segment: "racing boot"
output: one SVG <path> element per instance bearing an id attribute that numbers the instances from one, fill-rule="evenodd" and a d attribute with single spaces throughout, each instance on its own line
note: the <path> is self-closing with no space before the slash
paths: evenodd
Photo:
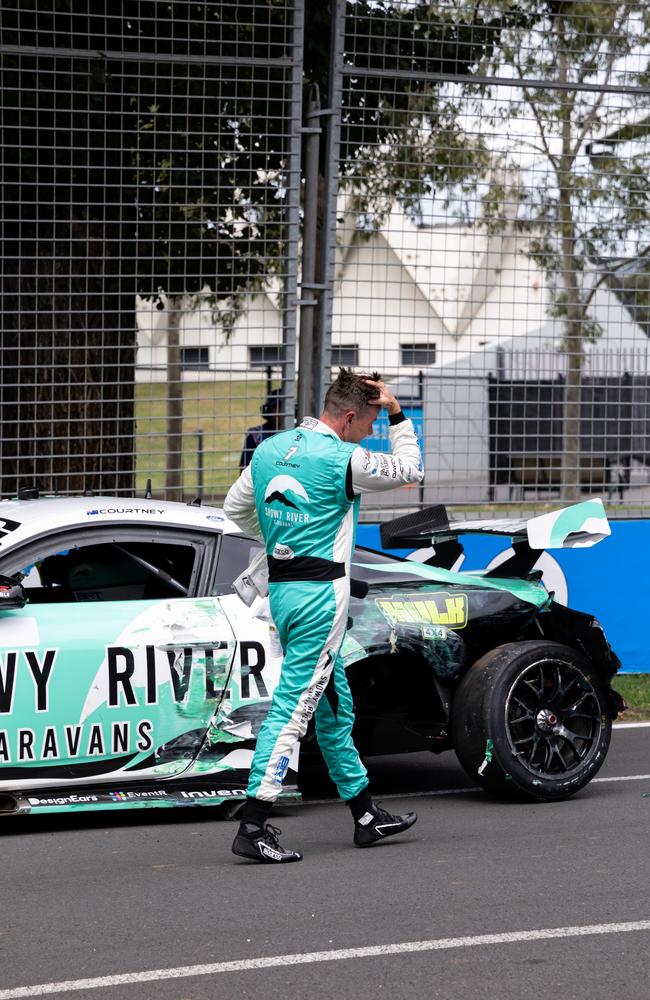
<path id="1" fill-rule="evenodd" d="M 270 864 L 295 862 L 302 860 L 302 853 L 285 849 L 278 843 L 281 830 L 269 824 L 262 827 L 254 823 L 242 822 L 232 845 L 233 854 L 258 862 Z"/>
<path id="2" fill-rule="evenodd" d="M 359 847 L 370 847 L 389 837 L 409 829 L 417 821 L 417 814 L 412 812 L 404 815 L 393 815 L 373 803 L 371 807 L 361 816 L 355 820 L 354 831 L 354 844 Z"/>

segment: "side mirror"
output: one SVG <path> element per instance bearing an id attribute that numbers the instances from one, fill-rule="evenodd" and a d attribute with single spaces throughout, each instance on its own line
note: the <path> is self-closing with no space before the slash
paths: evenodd
<path id="1" fill-rule="evenodd" d="M 21 583 L 16 578 L 0 575 L 0 611 L 23 608 L 27 601 L 26 593 Z"/>

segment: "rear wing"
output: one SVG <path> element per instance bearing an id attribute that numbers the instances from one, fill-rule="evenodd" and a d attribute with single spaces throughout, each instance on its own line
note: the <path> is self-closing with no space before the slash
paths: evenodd
<path id="1" fill-rule="evenodd" d="M 451 569 L 463 551 L 457 536 L 476 533 L 511 537 L 514 551 L 510 559 L 485 575 L 512 576 L 526 576 L 539 558 L 540 552 L 549 549 L 590 547 L 610 535 L 611 531 L 602 501 L 596 498 L 535 517 L 479 520 L 450 520 L 444 505 L 438 505 L 393 520 L 380 526 L 382 548 L 420 548 L 433 547 L 433 555 L 426 559 L 427 563 Z"/>

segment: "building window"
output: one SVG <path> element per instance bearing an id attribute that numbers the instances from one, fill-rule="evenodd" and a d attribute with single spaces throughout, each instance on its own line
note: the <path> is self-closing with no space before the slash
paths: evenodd
<path id="1" fill-rule="evenodd" d="M 274 345 L 265 345 L 249 346 L 249 364 L 251 368 L 263 368 L 271 366 L 279 366 L 282 361 L 282 345 L 278 344 Z"/>
<path id="2" fill-rule="evenodd" d="M 359 362 L 359 350 L 358 345 L 332 345 L 331 352 L 331 362 L 332 366 L 337 367 L 345 366 L 350 367 L 358 366 Z"/>
<path id="3" fill-rule="evenodd" d="M 436 347 L 435 343 L 411 343 L 411 344 L 400 344 L 401 356 L 401 364 L 412 366 L 426 366 L 436 363 Z"/>
<path id="4" fill-rule="evenodd" d="M 209 347 L 180 347 L 181 366 L 183 370 L 194 370 L 205 371 L 209 370 Z"/>

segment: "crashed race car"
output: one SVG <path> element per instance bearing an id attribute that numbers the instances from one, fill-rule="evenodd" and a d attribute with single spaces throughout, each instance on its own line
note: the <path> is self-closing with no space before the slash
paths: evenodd
<path id="1" fill-rule="evenodd" d="M 65 811 L 224 804 L 231 812 L 244 795 L 256 736 L 279 676 L 282 655 L 264 599 L 247 606 L 233 587 L 261 547 L 213 507 L 153 500 L 100 497 L 41 497 L 31 489 L 0 506 L 0 811 L 4 816 Z M 527 520 L 450 521 L 442 505 L 381 525 L 384 549 L 426 549 L 423 563 L 359 547 L 354 552 L 349 627 L 342 649 L 356 708 L 355 740 L 362 755 L 454 750 L 472 781 L 501 796 L 537 800 L 566 798 L 585 786 L 601 767 L 609 747 L 612 721 L 623 703 L 610 685 L 619 663 L 594 617 L 562 607 L 546 590 L 534 566 L 546 548 L 589 546 L 610 533 L 601 501 L 593 500 Z M 512 555 L 497 568 L 480 573 L 454 572 L 465 534 L 473 532 L 497 533 L 512 539 Z M 316 742 L 309 731 L 290 765 L 282 796 L 298 798 L 299 757 L 309 757 Z"/>

